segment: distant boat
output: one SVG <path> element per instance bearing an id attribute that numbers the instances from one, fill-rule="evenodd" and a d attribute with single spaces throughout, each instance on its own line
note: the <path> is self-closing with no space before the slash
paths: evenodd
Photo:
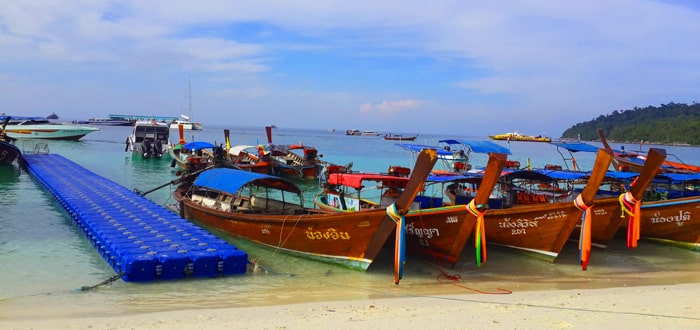
<path id="1" fill-rule="evenodd" d="M 58 115 L 55 114 L 55 112 L 50 115 L 46 117 L 48 118 L 46 119 L 53 119 L 51 120 L 59 119 Z"/>
<path id="2" fill-rule="evenodd" d="M 198 122 L 191 122 L 192 111 L 191 90 L 191 84 L 188 80 L 188 88 L 189 108 L 188 106 L 189 111 L 189 115 L 181 114 L 179 119 L 173 120 L 170 124 L 170 129 L 179 129 L 179 126 L 182 125 L 184 130 L 203 130 L 202 124 Z"/>
<path id="3" fill-rule="evenodd" d="M 387 134 L 383 136 L 385 140 L 407 141 L 413 141 L 417 138 L 418 134 L 409 136 L 405 136 L 400 134 Z"/>
<path id="4" fill-rule="evenodd" d="M 92 125 L 111 126 L 133 126 L 137 120 L 122 119 L 108 118 L 93 118 L 83 121 L 75 121 L 72 123 Z"/>
<path id="5" fill-rule="evenodd" d="M 541 135 L 534 136 L 528 135 L 523 135 L 516 132 L 509 133 L 494 135 L 490 135 L 489 137 L 494 140 L 511 141 L 539 142 L 551 142 L 551 138 Z"/>
<path id="6" fill-rule="evenodd" d="M 372 131 L 361 131 L 357 129 L 348 129 L 350 130 L 346 130 L 346 135 L 363 136 L 378 136 L 382 134 Z"/>
<path id="7" fill-rule="evenodd" d="M 92 132 L 99 131 L 99 128 L 89 126 L 53 123 L 43 117 L 10 116 L 5 131 L 7 136 L 14 139 L 43 139 L 66 140 L 77 140 Z M 0 120 L 3 121 L 9 116 L 0 116 Z"/>

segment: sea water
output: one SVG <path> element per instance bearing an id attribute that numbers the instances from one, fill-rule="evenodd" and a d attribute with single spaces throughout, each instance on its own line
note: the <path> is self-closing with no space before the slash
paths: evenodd
<path id="1" fill-rule="evenodd" d="M 442 268 L 425 259 L 409 258 L 400 285 L 393 283 L 393 251 L 382 251 L 366 273 L 290 256 L 275 250 L 231 238 L 220 232 L 214 232 L 246 252 L 269 272 L 265 275 L 241 275 L 213 278 L 195 278 L 145 283 L 132 283 L 119 280 L 86 291 L 80 290 L 107 281 L 116 274 L 39 183 L 18 166 L 0 167 L 0 319 L 46 316 L 94 316 L 185 309 L 272 305 L 304 302 L 460 293 L 501 293 L 519 290 L 590 288 L 695 282 L 700 268 L 700 253 L 644 241 L 635 249 L 626 249 L 623 238 L 613 241 L 607 249 L 593 249 L 587 272 L 581 270 L 576 242 L 567 244 L 555 262 L 551 263 L 525 256 L 508 249 L 488 246 L 488 261 L 477 268 L 473 246 L 467 245 L 458 264 L 452 269 Z M 174 187 L 166 184 L 176 178 L 169 159 L 145 160 L 134 157 L 125 150 L 125 141 L 132 127 L 103 127 L 78 141 L 33 141 L 47 143 L 49 152 L 59 154 L 102 176 L 130 189 L 148 191 L 161 186 L 146 196 L 162 206 L 173 202 L 170 196 Z M 317 148 L 325 161 L 342 165 L 352 164 L 354 170 L 370 172 L 387 170 L 390 165 L 413 167 L 413 157 L 395 142 L 369 136 L 347 136 L 338 131 L 274 128 L 272 140 L 278 144 L 303 144 Z M 521 166 L 543 167 L 547 164 L 565 165 L 563 159 L 572 157 L 547 143 L 497 142 L 511 150 L 510 159 L 520 161 Z M 224 128 L 230 129 L 231 144 L 267 144 L 264 128 L 207 126 L 204 131 L 185 131 L 186 141 L 206 141 L 220 144 L 224 142 Z M 653 146 L 666 148 L 670 160 L 680 159 L 691 164 L 700 164 L 700 147 Z M 411 143 L 435 145 L 442 139 L 456 138 L 482 140 L 488 139 L 464 134 L 422 135 Z M 574 154 L 580 169 L 590 170 L 595 157 L 593 153 Z M 307 205 L 319 190 L 318 182 L 303 183 Z M 486 155 L 474 155 L 474 166 L 485 166 Z M 24 150 L 32 150 L 33 143 L 17 141 Z M 178 141 L 177 130 L 171 130 L 171 141 Z M 626 145 L 627 151 L 635 151 L 639 146 Z"/>

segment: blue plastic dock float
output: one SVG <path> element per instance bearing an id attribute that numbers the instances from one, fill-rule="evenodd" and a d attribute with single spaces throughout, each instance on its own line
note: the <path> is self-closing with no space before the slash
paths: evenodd
<path id="1" fill-rule="evenodd" d="M 53 196 L 69 215 L 111 267 L 126 281 L 138 282 L 189 277 L 209 277 L 245 273 L 248 260 L 245 252 L 144 197 L 114 182 L 100 176 L 59 155 L 53 154 L 25 154 L 21 157 L 28 170 Z"/>

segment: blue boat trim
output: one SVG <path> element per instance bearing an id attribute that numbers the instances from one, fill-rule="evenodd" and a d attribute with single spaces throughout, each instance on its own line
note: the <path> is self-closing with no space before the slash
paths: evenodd
<path id="1" fill-rule="evenodd" d="M 195 277 L 211 277 L 246 273 L 248 258 L 247 253 L 175 214 L 145 197 L 96 174 L 59 155 L 53 154 L 32 154 L 23 156 L 22 160 L 31 175 L 47 189 L 68 214 L 106 261 L 124 281 L 138 282 Z"/>

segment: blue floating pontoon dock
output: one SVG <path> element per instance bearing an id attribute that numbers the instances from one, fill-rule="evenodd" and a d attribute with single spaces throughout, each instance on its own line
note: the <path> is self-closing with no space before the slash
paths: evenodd
<path id="1" fill-rule="evenodd" d="M 22 159 L 28 170 L 53 196 L 66 211 L 111 267 L 126 281 L 147 281 L 193 277 L 211 277 L 221 275 L 246 273 L 247 254 L 225 241 L 184 219 L 146 198 L 126 188 L 98 175 L 59 155 L 53 154 L 23 154 Z"/>

